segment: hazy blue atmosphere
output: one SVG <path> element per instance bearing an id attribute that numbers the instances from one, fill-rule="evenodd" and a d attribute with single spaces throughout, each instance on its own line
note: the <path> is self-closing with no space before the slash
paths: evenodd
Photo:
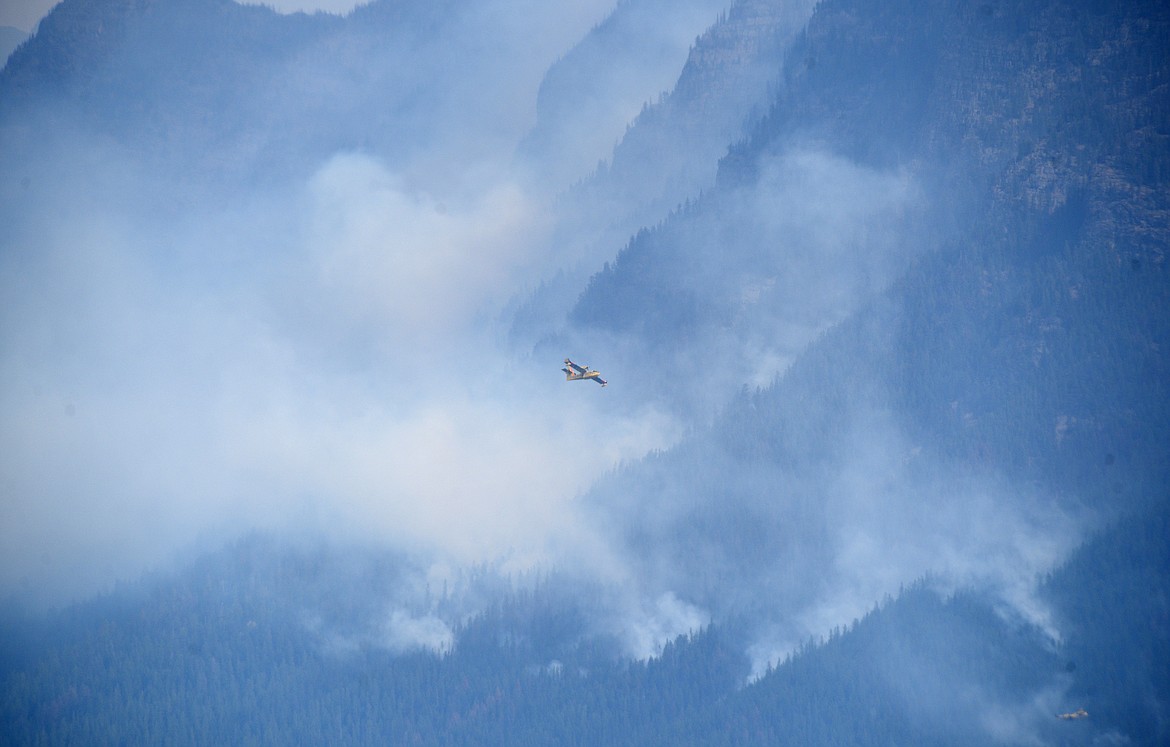
<path id="1" fill-rule="evenodd" d="M 247 5 L 225 0 L 68 0 L 1 16 L 0 151 L 0 743 L 684 744 L 1157 745 L 1170 740 L 1170 63 L 1170 9 L 1157 2 L 870 0 L 374 0 L 368 3 Z M 609 384 L 564 380 L 564 359 L 597 368 Z"/>

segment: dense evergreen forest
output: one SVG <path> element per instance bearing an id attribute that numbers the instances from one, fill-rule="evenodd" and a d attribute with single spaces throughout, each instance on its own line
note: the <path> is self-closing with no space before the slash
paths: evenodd
<path id="1" fill-rule="evenodd" d="M 338 643 L 363 625 L 375 627 L 384 610 L 355 608 L 396 573 L 396 558 L 335 548 L 304 549 L 253 536 L 175 575 L 148 580 L 33 622 L 7 619 L 4 627 L 2 726 L 6 744 L 283 744 L 308 741 L 353 744 L 780 744 L 829 745 L 997 743 L 1095 744 L 1112 738 L 1151 746 L 1165 741 L 1165 695 L 1170 685 L 1170 518 L 1163 512 L 1128 518 L 1099 533 L 1042 583 L 1041 596 L 1068 635 L 1060 640 L 998 608 L 994 600 L 972 592 L 940 593 L 926 577 L 821 640 L 811 640 L 757 678 L 749 678 L 740 628 L 730 621 L 675 639 L 650 661 L 627 661 L 601 636 L 590 636 L 588 617 L 564 579 L 546 578 L 500 596 L 490 609 L 460 623 L 448 651 L 395 651 L 374 636 Z M 451 600 L 437 595 L 427 603 L 438 615 Z M 1081 719 L 1057 718 L 1082 709 L 1090 715 Z"/>

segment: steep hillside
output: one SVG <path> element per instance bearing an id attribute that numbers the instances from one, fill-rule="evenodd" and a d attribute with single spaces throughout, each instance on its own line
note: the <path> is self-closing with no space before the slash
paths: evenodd
<path id="1" fill-rule="evenodd" d="M 1037 241 L 1054 246 L 1083 238 L 1097 242 L 1118 223 L 1105 206 L 1134 203 L 1142 213 L 1129 225 L 1147 236 L 1165 229 L 1157 194 L 1165 161 L 1165 53 L 1156 44 L 1167 23 L 1160 8 L 1131 6 L 1106 17 L 1056 4 L 969 8 L 956 15 L 940 5 L 885 4 L 880 14 L 826 2 L 789 56 L 784 85 L 771 116 L 721 164 L 722 190 L 658 229 L 637 234 L 609 268 L 595 277 L 572 314 L 579 325 L 607 333 L 633 333 L 641 346 L 686 362 L 697 361 L 714 340 L 741 337 L 737 357 L 760 358 L 778 335 L 767 328 L 809 315 L 813 333 L 849 313 L 900 274 L 914 257 L 963 242 L 979 246 L 992 239 L 1010 253 L 1034 252 Z M 1087 225 L 1088 189 L 1094 190 L 1095 223 Z M 666 332 L 675 321 L 683 321 L 681 331 Z M 813 292 L 798 292 L 812 277 Z M 1018 234 L 1014 243 L 995 231 Z"/>
<path id="2" fill-rule="evenodd" d="M 1061 639 L 1012 615 L 979 593 L 940 594 L 929 580 L 917 583 L 819 641 L 811 641 L 749 683 L 736 627 L 718 626 L 675 640 L 648 662 L 623 662 L 594 630 L 591 606 L 562 577 L 516 587 L 487 573 L 448 588 L 404 593 L 415 570 L 391 555 L 335 548 L 297 549 L 254 537 L 201 560 L 181 574 L 140 583 L 102 599 L 63 611 L 33 629 L 6 622 L 0 672 L 0 727 L 12 744 L 246 741 L 277 743 L 339 739 L 351 745 L 419 741 L 432 744 L 908 744 L 1099 744 L 1104 739 L 1151 746 L 1165 741 L 1170 652 L 1167 525 L 1164 514 L 1131 518 L 1099 534 L 1046 580 L 1042 596 Z M 458 624 L 462 601 L 494 585 L 492 609 Z M 1084 709 L 1081 720 L 1056 718 Z"/>
<path id="3" fill-rule="evenodd" d="M 670 90 L 643 104 L 640 114 L 627 124 L 624 134 L 593 172 L 566 192 L 558 204 L 558 223 L 551 243 L 576 247 L 571 256 L 577 263 L 569 263 L 516 312 L 512 336 L 523 346 L 553 340 L 549 345 L 591 344 L 573 337 L 564 328 L 565 315 L 584 283 L 631 235 L 659 221 L 713 185 L 718 161 L 766 110 L 770 92 L 782 70 L 783 54 L 811 12 L 811 2 L 779 3 L 736 0 L 694 43 Z M 575 54 L 555 65 L 546 83 L 554 90 L 560 77 L 589 74 Z M 531 137 L 538 139 L 548 136 L 540 126 Z M 583 103 L 570 96 L 576 107 Z M 587 119 L 572 125 L 579 128 Z"/>
<path id="4" fill-rule="evenodd" d="M 512 25 L 497 8 L 453 0 L 426 3 L 385 0 L 363 4 L 345 17 L 328 14 L 280 14 L 259 4 L 241 4 L 228 0 L 122 0 L 112 3 L 72 0 L 58 4 L 0 75 L 0 121 L 13 150 L 32 150 L 38 143 L 25 130 L 110 141 L 127 151 L 124 157 L 147 159 L 161 173 L 235 185 L 278 184 L 307 176 L 337 152 L 362 151 L 383 159 L 391 167 L 425 183 L 442 180 L 433 151 L 468 164 L 489 156 L 505 161 L 531 118 L 526 107 L 501 105 L 525 98 L 539 81 L 537 70 L 559 50 L 559 30 L 538 34 Z M 470 110 L 478 113 L 474 130 L 456 115 Z"/>
<path id="5" fill-rule="evenodd" d="M 712 184 L 712 168 L 730 144 L 741 136 L 760 111 L 780 73 L 780 60 L 787 46 L 812 12 L 810 2 L 773 3 L 756 0 L 735 1 L 704 34 L 698 37 L 672 89 L 641 111 L 615 149 L 608 167 L 596 176 L 596 184 L 586 184 L 583 188 L 610 194 L 611 207 L 619 209 L 632 203 L 647 206 L 660 216 Z"/>
<path id="6" fill-rule="evenodd" d="M 1041 595 L 1056 627 L 1044 630 L 1028 625 L 985 597 L 964 592 L 948 597 L 937 596 L 928 583 L 915 585 L 817 646 L 808 647 L 720 706 L 728 721 L 715 720 L 729 732 L 712 731 L 694 744 L 889 744 L 1045 744 L 1086 745 L 1113 742 L 1154 745 L 1167 739 L 1167 657 L 1170 650 L 1170 627 L 1167 623 L 1168 536 L 1164 509 L 1156 514 L 1132 516 L 1096 535 L 1045 581 Z M 1080 718 L 1059 718 L 1080 712 Z M 1047 637 L 1055 630 L 1060 641 Z"/>
<path id="7" fill-rule="evenodd" d="M 22 30 L 17 28 L 6 26 L 0 26 L 0 69 L 6 64 L 8 58 L 15 49 L 28 38 L 28 34 Z"/>
<path id="8" fill-rule="evenodd" d="M 37 143 L 24 128 L 52 136 L 59 131 L 114 140 L 171 168 L 198 158 L 201 168 L 216 173 L 253 172 L 273 123 L 266 119 L 274 113 L 261 107 L 241 110 L 237 102 L 266 87 L 291 60 L 318 41 L 341 30 L 340 19 L 327 16 L 281 15 L 260 6 L 243 6 L 228 0 L 202 0 L 196 3 L 140 2 L 134 0 L 112 3 L 73 0 L 57 5 L 40 24 L 36 33 L 12 58 L 0 75 L 0 116 L 10 148 L 28 150 Z"/>
<path id="9" fill-rule="evenodd" d="M 660 0 L 621 0 L 606 19 L 591 30 L 589 34 L 552 65 L 542 81 L 537 98 L 537 123 L 521 144 L 518 152 L 523 161 L 539 164 L 539 172 L 532 177 L 549 188 L 560 189 L 593 173 L 599 162 L 608 160 L 617 141 L 639 111 L 672 86 L 696 36 L 710 25 L 726 4 L 724 0 L 691 0 L 667 3 Z"/>
<path id="10" fill-rule="evenodd" d="M 654 229 L 642 232 L 590 284 L 571 316 L 580 329 L 612 340 L 652 397 L 684 402 L 730 390 L 762 362 L 785 372 L 774 383 L 729 404 L 714 426 L 598 485 L 589 498 L 604 525 L 613 526 L 648 595 L 670 590 L 720 616 L 746 611 L 772 620 L 759 631 L 762 640 L 791 640 L 838 622 L 843 612 L 907 579 L 933 571 L 1017 597 L 1033 575 L 1059 559 L 1087 519 L 1164 503 L 1168 481 L 1170 286 L 1163 254 L 1169 227 L 1165 189 L 1167 54 L 1157 43 L 1170 28 L 1164 8 L 1134 4 L 1110 13 L 1055 2 L 971 7 L 958 14 L 948 4 L 825 2 L 794 49 L 775 111 L 721 164 L 721 187 Z M 788 217 L 792 210 L 828 217 L 810 228 Z"/>

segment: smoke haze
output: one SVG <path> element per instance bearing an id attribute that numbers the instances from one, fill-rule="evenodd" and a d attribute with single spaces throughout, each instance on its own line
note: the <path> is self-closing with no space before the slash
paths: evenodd
<path id="1" fill-rule="evenodd" d="M 218 171 L 217 140 L 192 126 L 191 141 L 147 153 L 107 135 L 69 131 L 44 143 L 15 127 L 4 131 L 0 248 L 0 380 L 1 590 L 43 605 L 85 596 L 186 551 L 255 529 L 385 543 L 439 569 L 488 562 L 505 571 L 558 566 L 614 585 L 599 607 L 597 626 L 637 656 L 650 656 L 676 635 L 737 614 L 757 617 L 752 649 L 757 674 L 810 636 L 858 616 L 904 581 L 934 572 L 942 585 L 994 587 L 1018 615 L 1052 628 L 1032 594 L 1034 579 L 1066 553 L 1076 537 L 1072 520 L 1045 514 L 1046 496 L 1015 502 L 1010 486 L 974 481 L 957 487 L 946 465 L 923 465 L 895 422 L 861 402 L 848 407 L 847 447 L 828 473 L 748 462 L 692 438 L 676 456 L 652 456 L 629 483 L 616 468 L 681 442 L 688 430 L 715 420 L 741 388 L 768 386 L 810 344 L 873 300 L 919 256 L 926 198 L 914 172 L 857 164 L 823 144 L 792 143 L 764 161 L 757 186 L 716 194 L 664 230 L 679 233 L 643 251 L 673 253 L 656 266 L 667 303 L 646 302 L 647 314 L 578 287 L 552 298 L 573 320 L 545 337 L 510 339 L 509 309 L 563 267 L 616 254 L 619 246 L 580 248 L 605 231 L 562 245 L 558 221 L 572 222 L 573 202 L 532 186 L 530 154 L 516 166 L 515 149 L 536 122 L 537 93 L 543 73 L 613 6 L 584 0 L 553 12 L 537 2 L 489 3 L 454 14 L 439 31 L 383 47 L 356 30 L 358 45 L 331 65 L 329 37 L 262 69 L 260 99 L 228 102 L 244 124 L 228 133 L 233 161 Z M 391 650 L 450 646 L 450 621 L 394 607 L 383 637 Z M 697 314 L 632 331 L 605 326 L 614 308 L 643 324 L 677 298 L 696 299 Z M 565 384 L 558 368 L 566 354 L 601 369 L 612 385 Z M 286 120 L 317 135 L 283 163 Z M 555 161 L 570 172 L 593 160 L 601 135 Z M 304 81 L 334 97 L 321 112 L 304 105 Z M 657 68 L 644 78 L 647 100 L 661 84 Z M 692 37 L 679 27 L 666 36 L 678 47 Z M 703 31 L 700 3 L 685 16 Z M 626 260 L 618 257 L 610 276 L 620 283 Z"/>
<path id="2" fill-rule="evenodd" d="M 607 392 L 561 387 L 558 359 L 514 362 L 499 351 L 494 309 L 524 286 L 541 229 L 539 213 L 515 187 L 496 185 L 462 206 L 408 191 L 372 157 L 350 154 L 331 158 L 301 189 L 163 223 L 126 211 L 136 196 L 133 178 L 110 185 L 116 166 L 97 169 L 98 184 L 79 174 L 69 190 L 58 181 L 11 205 L 4 259 L 4 371 L 5 585 L 83 593 L 223 527 L 347 527 L 466 562 L 513 552 L 526 563 L 544 560 L 556 535 L 578 532 L 571 508 L 574 496 L 616 461 L 669 445 L 676 429 L 666 416 L 649 412 L 601 415 L 590 400 Z M 572 434 L 605 432 L 596 443 Z"/>
<path id="3" fill-rule="evenodd" d="M 387 158 L 356 148 L 326 154 L 299 180 L 257 189 L 234 181 L 246 161 L 217 176 L 187 142 L 160 163 L 150 152 L 75 128 L 42 140 L 15 126 L 4 130 L 0 274 L 5 303 L 0 325 L 0 376 L 3 507 L 0 588 L 40 603 L 59 603 L 165 562 L 178 551 L 255 527 L 375 537 L 454 564 L 504 559 L 518 567 L 562 561 L 568 548 L 590 551 L 597 542 L 575 514 L 574 500 L 600 473 L 678 438 L 678 423 L 650 406 L 619 413 L 597 409 L 598 387 L 564 386 L 559 358 L 515 358 L 502 349 L 502 307 L 554 270 L 559 259 L 549 246 L 549 197 L 527 191 L 508 174 L 511 151 L 532 121 L 536 87 L 552 59 L 604 16 L 611 3 L 583 2 L 554 11 L 524 3 L 485 4 L 456 22 L 433 50 L 466 50 L 429 72 L 436 94 L 425 109 L 403 108 L 401 132 L 417 131 L 419 111 L 442 126 Z M 289 67 L 280 65 L 264 97 L 273 112 L 301 116 Z M 442 78 L 446 70 L 476 71 L 474 79 Z M 446 108 L 457 104 L 476 116 L 459 116 Z M 372 60 L 389 72 L 396 59 Z M 484 54 L 489 42 L 503 53 Z"/>

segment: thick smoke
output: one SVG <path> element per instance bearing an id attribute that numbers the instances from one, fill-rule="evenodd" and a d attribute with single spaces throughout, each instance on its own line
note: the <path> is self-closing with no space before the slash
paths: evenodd
<path id="1" fill-rule="evenodd" d="M 543 69 L 602 16 L 609 3 L 583 2 L 553 11 L 525 3 L 494 3 L 457 22 L 438 50 L 470 50 L 468 59 L 446 59 L 433 82 L 440 109 L 462 99 L 466 114 L 443 113 L 443 126 L 405 158 L 354 148 L 324 154 L 302 179 L 257 188 L 209 173 L 199 155 L 170 172 L 136 146 L 78 129 L 35 141 L 19 126 L 4 131 L 0 273 L 5 303 L 0 322 L 0 377 L 3 501 L 0 588 L 38 603 L 58 603 L 167 562 L 177 551 L 254 528 L 379 539 L 450 564 L 500 561 L 515 569 L 562 562 L 568 553 L 592 554 L 599 542 L 576 512 L 575 499 L 600 473 L 677 438 L 677 423 L 648 406 L 618 414 L 596 408 L 607 390 L 563 382 L 560 358 L 516 358 L 502 351 L 500 313 L 506 302 L 530 288 L 558 262 L 548 246 L 548 195 L 527 192 L 508 173 L 512 150 L 532 121 L 535 94 Z M 292 67 L 278 67 L 263 96 L 275 118 L 297 113 Z M 405 131 L 417 125 L 418 109 L 404 108 Z M 474 70 L 471 78 L 442 79 L 442 71 Z M 490 43 L 498 45 L 490 59 L 472 59 Z"/>
<path id="2" fill-rule="evenodd" d="M 617 461 L 668 445 L 675 430 L 652 410 L 601 420 L 591 400 L 607 392 L 563 385 L 558 360 L 516 361 L 499 353 L 491 310 L 524 283 L 526 242 L 540 235 L 540 213 L 520 192 L 500 183 L 466 204 L 443 206 L 427 195 L 410 194 L 372 157 L 349 154 L 331 158 L 302 188 L 164 224 L 125 211 L 137 192 L 134 175 L 105 162 L 96 180 L 73 174 L 82 184 L 47 183 L 13 205 L 4 254 L 4 378 L 5 587 L 77 592 L 128 574 L 209 532 L 245 526 L 369 533 L 465 563 L 506 554 L 522 564 L 548 560 L 559 535 L 580 535 L 572 498 Z"/>

